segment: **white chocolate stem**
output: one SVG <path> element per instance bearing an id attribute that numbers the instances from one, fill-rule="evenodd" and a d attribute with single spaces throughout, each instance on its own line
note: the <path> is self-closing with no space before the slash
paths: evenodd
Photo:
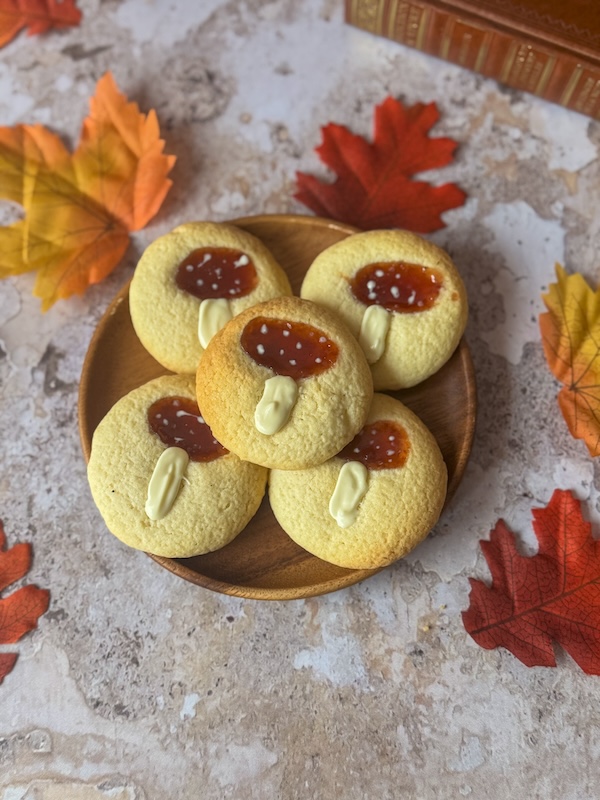
<path id="1" fill-rule="evenodd" d="M 276 375 L 266 380 L 262 397 L 255 410 L 255 425 L 258 431 L 266 435 L 271 435 L 281 430 L 287 422 L 298 397 L 298 388 L 294 379 L 288 376 Z"/>
<path id="2" fill-rule="evenodd" d="M 339 527 L 344 528 L 350 527 L 356 520 L 358 513 L 358 507 L 368 489 L 368 470 L 363 463 L 356 461 L 345 462 L 340 471 L 334 491 L 331 497 L 329 505 L 329 513 L 336 521 Z"/>
<path id="3" fill-rule="evenodd" d="M 392 317 L 391 313 L 381 306 L 377 305 L 372 305 L 367 307 L 362 319 L 359 337 L 359 343 L 364 352 L 369 364 L 373 364 L 377 362 L 383 354 L 385 349 L 387 336 L 390 326 Z"/>
<path id="4" fill-rule="evenodd" d="M 145 510 L 147 516 L 154 521 L 164 518 L 170 511 L 177 497 L 189 460 L 188 452 L 179 447 L 169 447 L 162 452 L 156 464 L 148 486 L 148 492 Z"/>
<path id="5" fill-rule="evenodd" d="M 199 309 L 198 326 L 198 338 L 202 347 L 206 348 L 213 336 L 232 319 L 232 313 L 229 301 L 224 298 L 209 298 L 201 301 Z"/>

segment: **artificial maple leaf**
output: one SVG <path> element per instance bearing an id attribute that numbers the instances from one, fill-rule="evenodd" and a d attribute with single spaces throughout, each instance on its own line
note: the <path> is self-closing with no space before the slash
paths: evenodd
<path id="1" fill-rule="evenodd" d="M 39 617 L 46 612 L 49 602 L 49 592 L 31 584 L 20 588 L 5 598 L 0 599 L 0 644 L 12 644 L 18 641 L 22 636 L 35 628 Z M 31 545 L 27 543 L 18 544 L 5 551 L 6 539 L 2 522 L 0 519 L 0 592 L 7 588 L 26 574 L 31 567 Z M 4 652 L 0 657 L 0 683 L 13 667 L 18 654 Z"/>
<path id="2" fill-rule="evenodd" d="M 11 672 L 17 659 L 18 654 L 14 653 L 0 653 L 0 682 L 1 684 L 5 676 Z"/>
<path id="3" fill-rule="evenodd" d="M 97 84 L 96 94 L 90 103 L 90 116 L 83 122 L 80 143 L 72 155 L 59 138 L 41 125 L 0 128 L 0 197 L 24 206 L 25 218 L 0 230 L 0 278 L 37 269 L 34 293 L 41 299 L 44 311 L 58 299 L 81 293 L 91 284 L 101 281 L 116 267 L 128 247 L 130 232 L 142 228 L 158 210 L 172 183 L 167 177 L 176 157 L 165 155 L 154 110 L 145 115 L 119 91 L 111 74 L 107 73 Z"/>
<path id="4" fill-rule="evenodd" d="M 462 614 L 466 630 L 480 646 L 489 650 L 502 645 L 528 666 L 556 666 L 552 641 L 559 642 L 586 674 L 600 674 L 600 543 L 592 538 L 590 524 L 583 519 L 580 502 L 569 491 L 556 490 L 547 507 L 533 510 L 533 526 L 539 545 L 539 553 L 530 557 L 521 556 L 517 551 L 513 535 L 501 519 L 496 526 L 489 541 L 481 541 L 481 547 L 492 575 L 491 588 L 478 580 L 471 579 L 470 607 Z"/>
<path id="5" fill-rule="evenodd" d="M 592 457 L 600 454 L 600 290 L 594 292 L 579 273 L 568 275 L 558 263 L 556 269 L 558 283 L 550 285 L 548 293 L 542 297 L 549 312 L 540 315 L 540 326 L 545 356 L 553 374 L 563 385 L 558 396 L 559 407 L 573 436 L 584 440 Z"/>
<path id="6" fill-rule="evenodd" d="M 346 222 L 364 230 L 396 227 L 426 234 L 445 226 L 440 214 L 465 203 L 466 194 L 453 183 L 435 187 L 426 182 L 412 180 L 412 176 L 423 171 L 444 166 L 451 162 L 457 143 L 449 138 L 429 138 L 429 132 L 440 116 L 435 103 L 426 104 L 418 103 L 408 108 L 393 97 L 389 97 L 374 109 L 374 139 L 372 144 L 340 125 L 330 124 L 322 129 L 323 143 L 315 150 L 323 162 L 338 175 L 334 183 L 322 183 L 313 176 L 297 172 L 298 190 L 294 197 L 317 214 Z"/>
<path id="7" fill-rule="evenodd" d="M 44 33 L 51 28 L 61 28 L 79 25 L 81 17 L 81 11 L 75 6 L 75 0 L 0 0 L 0 47 L 4 46 L 15 37 L 20 30 L 27 27 L 27 33 L 31 35 Z"/>

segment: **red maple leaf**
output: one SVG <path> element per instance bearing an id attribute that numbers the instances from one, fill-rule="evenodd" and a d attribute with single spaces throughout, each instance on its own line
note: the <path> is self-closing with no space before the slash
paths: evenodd
<path id="1" fill-rule="evenodd" d="M 0 682 L 1 684 L 5 676 L 11 672 L 17 659 L 18 655 L 15 653 L 2 653 L 0 656 Z"/>
<path id="2" fill-rule="evenodd" d="M 552 641 L 558 642 L 587 674 L 600 675 L 600 543 L 592 538 L 590 523 L 583 519 L 580 502 L 569 491 L 556 490 L 546 508 L 533 509 L 533 527 L 539 543 L 539 552 L 530 558 L 517 553 L 513 535 L 501 519 L 496 526 L 489 541 L 481 541 L 481 547 L 492 575 L 492 587 L 471 578 L 470 607 L 462 614 L 466 630 L 480 646 L 488 649 L 503 646 L 527 666 L 556 666 Z"/>
<path id="3" fill-rule="evenodd" d="M 429 131 L 440 117 L 435 103 L 425 104 L 419 103 L 408 107 L 390 96 L 374 111 L 374 140 L 372 144 L 343 126 L 331 123 L 322 129 L 323 141 L 316 151 L 322 161 L 338 175 L 334 183 L 323 183 L 313 176 L 297 172 L 298 190 L 294 197 L 319 215 L 346 222 L 364 230 L 398 227 L 421 233 L 429 233 L 445 226 L 441 218 L 442 212 L 463 205 L 467 196 L 462 190 L 450 183 L 435 187 L 426 182 L 412 180 L 412 176 L 426 170 L 442 167 L 451 162 L 458 143 L 445 137 L 429 138 Z"/>
<path id="4" fill-rule="evenodd" d="M 21 29 L 26 28 L 29 35 L 40 34 L 45 32 L 51 28 L 60 28 L 78 25 L 81 18 L 81 11 L 75 6 L 75 0 L 0 0 L 0 48 L 14 38 Z"/>
<path id="5" fill-rule="evenodd" d="M 18 641 L 22 636 L 36 627 L 38 619 L 48 609 L 49 599 L 49 592 L 32 585 L 25 585 L 5 598 L 0 599 L 0 644 L 12 644 Z M 18 544 L 5 551 L 6 539 L 2 522 L 0 519 L 0 592 L 21 578 L 29 571 L 31 564 L 31 545 L 27 543 Z M 12 669 L 17 658 L 17 653 L 2 653 L 0 657 L 0 683 Z"/>

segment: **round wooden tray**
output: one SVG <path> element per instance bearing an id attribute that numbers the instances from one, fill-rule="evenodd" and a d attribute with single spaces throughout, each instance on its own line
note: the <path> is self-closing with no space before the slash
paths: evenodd
<path id="1" fill-rule="evenodd" d="M 159 564 L 182 578 L 209 589 L 230 595 L 259 599 L 280 600 L 314 596 L 352 585 L 374 574 L 380 570 L 349 570 L 321 561 L 295 544 L 279 526 L 265 497 L 259 510 L 247 527 L 232 543 L 213 553 L 185 559 L 173 559 L 151 556 Z M 89 460 L 93 432 L 100 421 L 117 400 L 134 388 L 167 372 L 142 347 L 132 327 L 126 286 L 122 289 L 102 318 L 91 341 L 82 370 L 79 398 L 79 417 L 80 433 L 85 459 Z M 476 397 L 473 367 L 467 346 L 463 340 L 448 363 L 435 375 L 412 389 L 391 393 L 415 411 L 435 435 L 447 464 L 449 476 L 447 501 L 451 498 L 462 478 L 472 444 L 476 411 Z M 298 293 L 304 274 L 319 252 L 356 231 L 352 227 L 321 218 L 287 215 L 263 215 L 232 220 L 234 224 L 260 238 L 288 273 L 294 292 Z"/>

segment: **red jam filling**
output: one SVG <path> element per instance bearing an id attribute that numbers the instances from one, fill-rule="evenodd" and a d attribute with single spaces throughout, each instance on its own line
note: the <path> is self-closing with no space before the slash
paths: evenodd
<path id="1" fill-rule="evenodd" d="M 205 247 L 194 250 L 182 261 L 177 270 L 175 280 L 179 288 L 202 300 L 218 298 L 234 299 L 248 294 L 257 286 L 258 278 L 254 265 L 247 255 L 238 250 L 221 247 Z"/>
<path id="2" fill-rule="evenodd" d="M 413 313 L 428 310 L 435 304 L 443 283 L 443 276 L 439 271 L 432 268 L 401 262 L 370 264 L 360 269 L 350 281 L 351 290 L 357 300 L 367 305 L 379 305 L 390 311 L 402 313 Z"/>
<path id="3" fill-rule="evenodd" d="M 398 468 L 405 464 L 410 450 L 410 444 L 407 433 L 402 426 L 395 422 L 387 420 L 378 420 L 373 423 L 366 425 L 348 445 L 339 453 L 339 457 L 347 461 L 360 461 L 369 469 L 374 470 Z"/>
<path id="4" fill-rule="evenodd" d="M 318 375 L 330 368 L 336 362 L 339 351 L 338 346 L 321 331 L 308 324 L 264 317 L 257 317 L 246 325 L 241 336 L 241 344 L 246 353 L 258 364 L 269 368 L 279 375 L 288 376 L 297 379 Z"/>
<path id="5" fill-rule="evenodd" d="M 209 427 L 202 418 L 197 403 L 189 398 L 174 396 L 168 396 L 160 399 L 153 403 L 148 410 L 148 422 L 151 429 L 161 440 L 165 445 L 179 447 L 186 451 L 192 461 L 201 462 L 209 462 L 229 453 L 214 437 Z"/>

